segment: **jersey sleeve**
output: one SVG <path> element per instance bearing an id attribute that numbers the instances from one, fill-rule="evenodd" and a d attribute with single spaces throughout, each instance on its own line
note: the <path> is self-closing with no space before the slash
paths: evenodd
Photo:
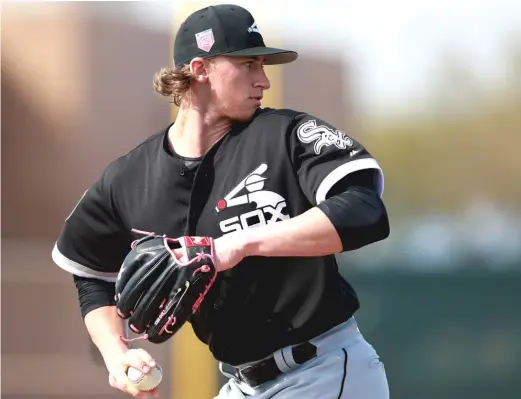
<path id="1" fill-rule="evenodd" d="M 83 195 L 65 221 L 52 252 L 52 259 L 59 267 L 77 276 L 95 278 L 111 282 L 116 281 L 117 275 L 124 258 L 130 249 L 131 237 L 123 226 L 116 213 L 109 183 L 105 172 L 102 177 L 91 186 Z"/>
<path id="2" fill-rule="evenodd" d="M 320 119 L 308 114 L 298 114 L 289 128 L 289 151 L 301 188 L 308 199 L 313 205 L 317 205 L 326 199 L 329 191 L 337 183 L 350 174 L 362 170 L 375 170 L 377 178 L 376 185 L 378 193 L 381 197 L 384 189 L 384 175 L 382 169 L 377 161 L 362 144 L 334 126 Z"/>

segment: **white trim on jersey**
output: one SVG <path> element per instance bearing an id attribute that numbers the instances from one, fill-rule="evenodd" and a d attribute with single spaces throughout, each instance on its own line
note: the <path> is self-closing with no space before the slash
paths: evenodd
<path id="1" fill-rule="evenodd" d="M 97 271 L 82 265 L 74 261 L 69 259 L 59 251 L 56 243 L 52 252 L 52 258 L 56 265 L 68 272 L 76 275 L 82 277 L 91 278 L 95 278 L 109 282 L 116 282 L 118 273 L 110 273 Z"/>
<path id="2" fill-rule="evenodd" d="M 344 163 L 329 173 L 320 184 L 317 190 L 316 197 L 316 202 L 318 204 L 325 200 L 327 194 L 332 187 L 343 178 L 349 174 L 358 171 L 368 169 L 375 169 L 379 171 L 378 194 L 382 196 L 384 189 L 384 177 L 382 169 L 374 158 L 363 158 Z"/>

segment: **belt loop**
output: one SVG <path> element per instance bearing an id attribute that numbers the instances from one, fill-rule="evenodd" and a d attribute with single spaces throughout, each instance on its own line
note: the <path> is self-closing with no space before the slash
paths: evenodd
<path id="1" fill-rule="evenodd" d="M 224 366 L 223 362 L 219 362 L 219 369 L 221 373 L 222 374 L 227 377 L 231 379 L 233 379 L 237 381 L 239 379 L 238 375 L 230 373 L 224 370 Z"/>
<path id="2" fill-rule="evenodd" d="M 288 366 L 292 369 L 298 366 L 293 356 L 293 348 L 292 346 L 289 346 L 282 348 L 282 355 L 284 360 Z"/>
<path id="3" fill-rule="evenodd" d="M 281 349 L 283 350 L 277 350 L 274 354 L 274 359 L 279 370 L 283 372 L 284 373 L 291 371 L 291 368 L 286 361 L 284 357 L 283 351 L 285 348 Z M 293 358 L 291 355 L 291 359 L 293 360 Z M 291 348 L 290 346 L 290 350 L 291 352 Z"/>

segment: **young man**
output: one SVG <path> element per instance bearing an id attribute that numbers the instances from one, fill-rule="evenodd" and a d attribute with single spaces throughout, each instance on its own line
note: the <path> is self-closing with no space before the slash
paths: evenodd
<path id="1" fill-rule="evenodd" d="M 383 173 L 375 158 L 359 143 L 321 119 L 295 110 L 260 109 L 263 92 L 270 87 L 263 65 L 289 63 L 298 57 L 294 52 L 266 47 L 252 14 L 237 5 L 222 5 L 201 9 L 184 21 L 175 40 L 175 66 L 161 71 L 153 84 L 158 92 L 173 99 L 181 107 L 176 121 L 109 165 L 99 179 L 87 191 L 65 223 L 52 254 L 56 264 L 74 275 L 86 328 L 105 359 L 111 386 L 135 396 L 147 396 L 129 386 L 125 371 L 131 366 L 147 371 L 154 361 L 143 349 L 129 349 L 120 338 L 124 331 L 114 305 L 114 281 L 133 240 L 140 237 L 130 230 L 137 229 L 175 237 L 192 235 L 214 237 L 218 279 L 190 321 L 200 341 L 206 343 L 231 380 L 220 390 L 219 399 L 260 398 L 314 398 L 385 399 L 389 397 L 386 374 L 375 350 L 364 340 L 353 317 L 360 304 L 352 287 L 339 275 L 334 254 L 357 249 L 386 238 L 389 233 L 388 217 L 382 199 Z"/>

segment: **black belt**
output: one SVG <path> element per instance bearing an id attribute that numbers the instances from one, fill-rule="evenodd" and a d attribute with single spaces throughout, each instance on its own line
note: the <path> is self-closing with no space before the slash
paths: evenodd
<path id="1" fill-rule="evenodd" d="M 252 365 L 241 368 L 234 368 L 238 377 L 249 385 L 255 387 L 274 379 L 283 373 L 277 365 L 273 356 L 270 357 Z M 292 346 L 292 353 L 295 363 L 300 365 L 317 356 L 317 350 L 316 346 L 309 342 L 306 342 Z"/>

